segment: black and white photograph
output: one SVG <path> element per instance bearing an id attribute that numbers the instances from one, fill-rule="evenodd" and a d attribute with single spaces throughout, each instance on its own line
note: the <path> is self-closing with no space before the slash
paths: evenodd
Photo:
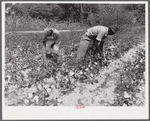
<path id="1" fill-rule="evenodd" d="M 2 87 L 3 85 L 3 108 L 5 113 L 4 116 L 7 119 L 20 115 L 20 110 L 15 113 L 14 108 L 22 108 L 23 111 L 27 112 L 32 110 L 32 114 L 42 108 L 46 108 L 46 110 L 52 109 L 53 113 L 58 107 L 64 113 L 69 107 L 68 115 L 74 111 L 77 113 L 86 111 L 86 109 L 90 110 L 95 110 L 103 108 L 109 109 L 114 113 L 113 108 L 127 109 L 128 114 L 129 107 L 133 110 L 130 112 L 141 110 L 135 108 L 143 108 L 143 118 L 148 118 L 148 114 L 147 110 L 148 104 L 148 43 L 148 35 L 147 31 L 148 25 L 148 15 L 147 2 L 106 2 L 56 2 L 37 2 L 28 1 L 26 2 L 13 1 L 9 2 L 3 2 L 2 6 L 3 24 L 2 54 L 3 62 L 2 66 L 3 76 Z M 108 112 L 101 109 L 100 114 Z M 9 109 L 9 114 L 8 115 L 4 108 Z M 52 114 L 48 110 L 45 115 Z M 137 116 L 140 120 L 139 112 Z M 24 120 L 29 117 L 24 116 Z M 35 119 L 40 119 L 38 115 Z M 62 115 L 57 112 L 57 115 Z M 30 109 L 30 107 L 35 109 Z"/>

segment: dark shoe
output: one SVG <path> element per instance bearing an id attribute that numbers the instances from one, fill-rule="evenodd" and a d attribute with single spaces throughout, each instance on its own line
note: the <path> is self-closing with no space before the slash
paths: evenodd
<path id="1" fill-rule="evenodd" d="M 57 57 L 52 55 L 53 54 L 46 54 L 46 58 L 51 61 L 55 63 L 57 63 Z"/>
<path id="2" fill-rule="evenodd" d="M 57 63 L 57 58 L 53 58 L 53 57 L 49 60 L 55 63 Z"/>
<path id="3" fill-rule="evenodd" d="M 53 58 L 52 54 L 46 54 L 46 58 L 50 59 Z"/>

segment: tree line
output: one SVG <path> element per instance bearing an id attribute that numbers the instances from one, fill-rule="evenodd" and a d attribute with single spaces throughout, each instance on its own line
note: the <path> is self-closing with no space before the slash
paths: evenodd
<path id="1" fill-rule="evenodd" d="M 145 22 L 145 5 L 143 4 L 75 4 L 71 3 L 67 4 L 62 3 L 58 4 L 54 3 L 38 4 L 32 3 L 20 4 L 18 3 L 13 5 L 8 3 L 7 3 L 5 7 L 7 10 L 9 7 L 9 11 L 7 12 L 7 16 L 10 16 L 13 11 L 16 16 L 26 17 L 24 18 L 41 19 L 45 19 L 47 22 L 52 21 L 60 22 L 64 21 L 73 22 L 79 22 L 83 24 L 95 25 L 100 23 L 101 24 L 109 26 L 110 24 L 114 24 L 116 23 L 120 25 L 125 24 L 129 24 L 132 20 L 134 17 L 140 24 L 144 24 Z"/>

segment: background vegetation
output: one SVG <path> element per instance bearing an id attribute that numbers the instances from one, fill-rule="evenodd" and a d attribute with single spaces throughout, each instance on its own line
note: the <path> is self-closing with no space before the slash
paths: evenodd
<path id="1" fill-rule="evenodd" d="M 18 4 L 6 4 L 6 20 L 5 24 L 6 26 L 6 30 L 27 29 L 37 29 L 35 30 L 43 29 L 47 26 L 56 27 L 54 28 L 61 29 L 73 28 L 76 29 L 97 25 L 100 25 L 109 26 L 116 23 L 120 26 L 136 24 L 144 24 L 145 22 L 145 5 L 143 4 L 30 4 L 22 4 L 16 3 Z"/>
<path id="2" fill-rule="evenodd" d="M 74 4 L 6 4 L 6 17 L 5 25 L 6 31 L 25 30 L 43 30 L 46 26 L 57 28 L 58 30 L 63 29 L 72 30 L 69 32 L 62 32 L 60 39 L 61 41 L 58 62 L 56 65 L 50 62 L 47 70 L 43 65 L 43 60 L 41 56 L 41 52 L 43 45 L 42 43 L 43 33 L 24 33 L 20 34 L 14 33 L 9 33 L 5 35 L 5 85 L 4 90 L 5 94 L 5 105 L 12 106 L 91 106 L 145 106 L 145 28 L 145 5 L 141 4 Z M 75 29 L 84 29 L 96 25 L 103 25 L 108 26 L 117 23 L 120 28 L 119 32 L 113 36 L 107 38 L 107 40 L 104 45 L 104 59 L 101 64 L 95 55 L 89 56 L 84 60 L 89 60 L 91 57 L 91 63 L 85 67 L 76 70 L 73 64 L 80 39 L 86 30 L 81 32 L 73 31 Z"/>

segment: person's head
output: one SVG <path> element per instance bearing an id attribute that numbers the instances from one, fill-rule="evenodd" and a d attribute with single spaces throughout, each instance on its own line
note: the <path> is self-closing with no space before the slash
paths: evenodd
<path id="1" fill-rule="evenodd" d="M 119 29 L 117 25 L 113 25 L 109 27 L 108 28 L 108 35 L 114 35 L 118 30 Z"/>
<path id="2" fill-rule="evenodd" d="M 51 28 L 45 28 L 44 31 L 44 35 L 47 36 L 51 36 L 53 32 Z"/>

